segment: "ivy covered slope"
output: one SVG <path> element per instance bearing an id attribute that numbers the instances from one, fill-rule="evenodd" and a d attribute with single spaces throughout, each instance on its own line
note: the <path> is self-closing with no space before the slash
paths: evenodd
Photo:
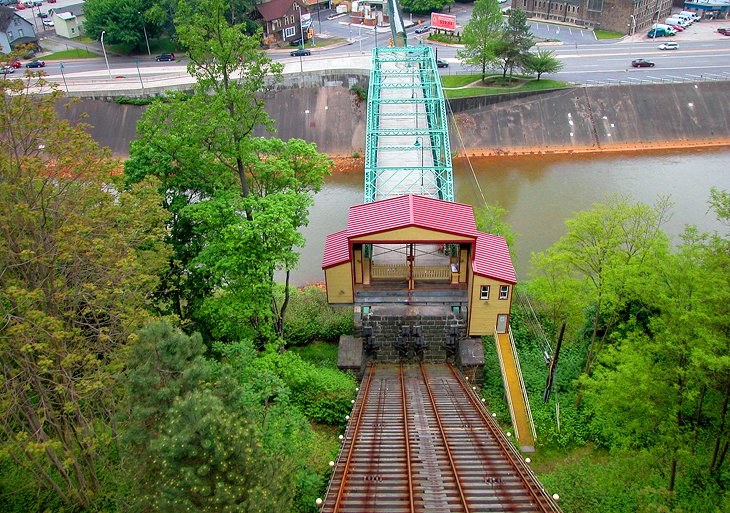
<path id="1" fill-rule="evenodd" d="M 729 311 L 730 299 L 730 193 L 717 189 L 708 192 L 710 209 L 725 231 L 701 233 L 689 225 L 676 246 L 671 244 L 661 228 L 671 212 L 671 205 L 663 198 L 652 206 L 615 196 L 566 222 L 566 235 L 545 252 L 533 256 L 534 275 L 521 294 L 528 295 L 552 341 L 564 319 L 568 325 L 550 401 L 542 404 L 547 375 L 542 345 L 528 326 L 521 308 L 514 308 L 512 322 L 538 433 L 538 453 L 533 457 L 534 467 L 547 487 L 561 494 L 561 507 L 567 512 L 692 512 L 727 511 L 729 477 L 726 461 L 729 438 L 727 412 L 730 393 Z M 502 401 L 500 371 L 491 343 L 486 344 L 487 362 L 485 394 L 502 421 L 509 422 L 508 413 Z"/>

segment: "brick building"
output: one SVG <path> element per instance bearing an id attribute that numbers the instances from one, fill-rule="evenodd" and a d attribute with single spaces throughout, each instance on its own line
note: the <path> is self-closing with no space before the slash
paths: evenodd
<path id="1" fill-rule="evenodd" d="M 599 28 L 605 30 L 628 34 L 641 30 L 648 30 L 653 23 L 661 22 L 671 14 L 672 0 L 514 0 L 513 6 L 520 8 L 530 17 L 575 24 L 589 28 Z"/>

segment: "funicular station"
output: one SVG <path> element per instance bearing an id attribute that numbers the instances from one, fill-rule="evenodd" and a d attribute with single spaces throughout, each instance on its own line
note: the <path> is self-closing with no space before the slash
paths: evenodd
<path id="1" fill-rule="evenodd" d="M 516 276 L 505 239 L 478 231 L 472 207 L 454 202 L 451 155 L 444 97 L 432 48 L 425 46 L 408 46 L 396 3 L 388 0 L 394 48 L 374 48 L 368 95 L 364 189 L 364 203 L 350 208 L 347 227 L 326 237 L 323 260 L 328 302 L 334 305 L 353 305 L 355 335 L 341 337 L 337 366 L 354 371 L 362 380 L 322 509 L 326 512 L 560 511 L 555 501 L 542 487 L 517 449 L 533 450 L 535 433 L 508 321 Z M 483 376 L 484 348 L 482 337 L 490 337 L 497 352 L 517 445 L 513 444 L 484 406 L 475 391 Z"/>

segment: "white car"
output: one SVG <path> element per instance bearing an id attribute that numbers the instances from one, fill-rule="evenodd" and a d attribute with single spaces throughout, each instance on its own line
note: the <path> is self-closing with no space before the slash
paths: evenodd
<path id="1" fill-rule="evenodd" d="M 663 50 L 677 50 L 678 48 L 678 43 L 674 42 L 664 42 L 658 46 L 658 49 Z"/>
<path id="2" fill-rule="evenodd" d="M 42 22 L 45 27 L 54 27 L 55 23 L 52 20 L 48 19 L 43 19 Z"/>

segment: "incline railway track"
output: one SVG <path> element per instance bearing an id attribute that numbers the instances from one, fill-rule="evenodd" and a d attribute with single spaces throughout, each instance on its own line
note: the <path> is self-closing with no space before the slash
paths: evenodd
<path id="1" fill-rule="evenodd" d="M 474 392 L 451 365 L 384 365 L 372 366 L 359 392 L 345 438 L 322 509 L 322 513 L 511 512 L 560 512 L 557 504 L 543 488 L 517 450 L 507 439 Z"/>

